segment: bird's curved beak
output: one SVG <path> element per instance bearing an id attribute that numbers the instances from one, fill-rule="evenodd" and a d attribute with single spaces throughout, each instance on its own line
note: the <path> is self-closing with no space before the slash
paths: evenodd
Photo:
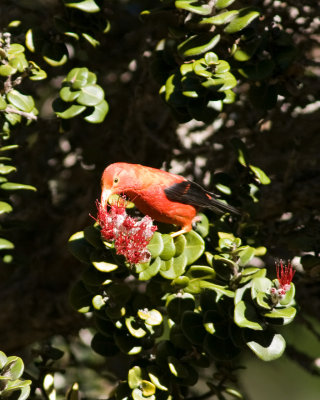
<path id="1" fill-rule="evenodd" d="M 108 204 L 108 200 L 112 194 L 112 189 L 103 189 L 101 195 L 101 203 L 102 207 L 106 208 Z"/>

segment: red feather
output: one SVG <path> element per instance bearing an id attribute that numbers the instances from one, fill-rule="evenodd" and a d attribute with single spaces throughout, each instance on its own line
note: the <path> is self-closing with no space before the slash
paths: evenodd
<path id="1" fill-rule="evenodd" d="M 187 180 L 181 176 L 157 169 L 136 164 L 122 163 L 115 163 L 108 166 L 104 171 L 102 177 L 102 195 L 101 202 L 104 206 L 110 194 L 123 194 L 129 198 L 143 214 L 148 215 L 152 218 L 157 221 L 180 226 L 182 230 L 181 233 L 190 231 L 192 228 L 192 223 L 197 213 L 198 209 L 202 207 L 209 208 L 218 213 L 229 212 L 240 214 L 237 210 L 230 206 L 215 199 L 214 194 L 207 191 L 199 185 L 193 182 Z"/>

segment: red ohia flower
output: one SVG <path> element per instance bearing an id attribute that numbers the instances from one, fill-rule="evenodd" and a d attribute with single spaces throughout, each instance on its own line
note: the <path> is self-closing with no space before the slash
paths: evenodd
<path id="1" fill-rule="evenodd" d="M 97 220 L 101 228 L 101 234 L 104 239 L 108 241 L 114 241 L 114 243 L 117 254 L 125 256 L 128 261 L 132 264 L 147 262 L 150 259 L 151 255 L 147 248 L 146 248 L 157 228 L 150 217 L 146 216 L 141 219 L 130 217 L 132 216 L 127 215 L 124 202 L 120 201 L 110 206 L 110 208 L 104 208 L 97 200 L 96 204 L 98 209 Z"/>
<path id="2" fill-rule="evenodd" d="M 296 271 L 293 269 L 290 261 L 288 261 L 288 265 L 283 265 L 283 261 L 281 259 L 280 263 L 276 264 L 277 273 L 277 277 L 279 284 L 279 292 L 282 296 L 283 295 L 290 289 L 291 283 L 293 279 L 294 275 Z"/>

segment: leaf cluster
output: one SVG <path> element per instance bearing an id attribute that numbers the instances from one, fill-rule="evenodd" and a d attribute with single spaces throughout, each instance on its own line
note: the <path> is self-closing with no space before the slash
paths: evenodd
<path id="1" fill-rule="evenodd" d="M 205 368 L 213 363 L 221 363 L 233 361 L 245 349 L 251 349 L 261 360 L 270 361 L 281 356 L 285 348 L 285 340 L 276 330 L 277 326 L 290 323 L 295 315 L 294 284 L 280 302 L 274 303 L 271 296 L 271 287 L 277 287 L 277 282 L 266 279 L 266 269 L 250 266 L 251 259 L 264 253 L 265 249 L 242 244 L 240 239 L 229 233 L 218 231 L 219 224 L 211 226 L 206 216 L 202 215 L 197 229 L 173 239 L 170 235 L 156 232 L 148 246 L 152 258 L 148 263 L 133 265 L 128 264 L 123 257 L 116 255 L 113 245 L 101 239 L 99 227 L 93 224 L 70 238 L 69 247 L 73 255 L 88 266 L 72 290 L 70 299 L 73 306 L 81 313 L 93 312 L 96 332 L 91 344 L 92 348 L 101 355 L 111 357 L 123 352 L 136 362 L 128 375 L 128 382 L 120 384 L 115 398 L 151 399 L 170 399 L 175 386 L 182 394 L 185 387 L 194 385 L 198 380 L 199 368 Z"/>
<path id="2" fill-rule="evenodd" d="M 11 400 L 9 399 L 23 400 L 28 398 L 30 391 L 30 387 L 31 381 L 27 380 L 21 379 L 24 369 L 24 365 L 22 359 L 18 357 L 14 356 L 7 357 L 1 350 L 0 352 L 0 398 Z"/>

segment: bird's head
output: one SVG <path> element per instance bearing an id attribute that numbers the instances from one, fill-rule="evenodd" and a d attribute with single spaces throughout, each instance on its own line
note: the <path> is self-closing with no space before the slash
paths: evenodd
<path id="1" fill-rule="evenodd" d="M 116 194 L 122 194 L 126 195 L 128 190 L 132 189 L 134 186 L 136 181 L 135 176 L 135 165 L 126 163 L 115 163 L 110 165 L 104 170 L 101 181 L 101 206 L 106 207 L 109 199 L 111 195 Z"/>

